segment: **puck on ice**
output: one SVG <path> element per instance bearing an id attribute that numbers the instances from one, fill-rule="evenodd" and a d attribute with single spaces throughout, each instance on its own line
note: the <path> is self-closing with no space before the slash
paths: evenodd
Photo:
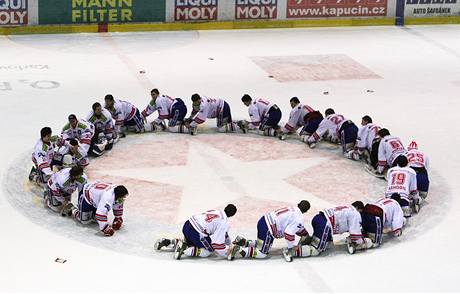
<path id="1" fill-rule="evenodd" d="M 55 262 L 60 263 L 64 263 L 68 260 L 65 259 L 57 258 L 56 257 Z"/>
<path id="2" fill-rule="evenodd" d="M 147 73 L 143 70 L 139 71 L 140 74 L 144 74 Z"/>
<path id="3" fill-rule="evenodd" d="M 328 95 L 329 93 L 330 92 L 326 91 L 322 93 L 325 95 Z"/>

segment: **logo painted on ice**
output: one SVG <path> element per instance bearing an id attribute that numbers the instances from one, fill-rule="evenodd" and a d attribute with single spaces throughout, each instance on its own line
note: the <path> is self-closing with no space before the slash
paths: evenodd
<path id="1" fill-rule="evenodd" d="M 175 0 L 175 21 L 188 21 L 211 20 L 217 20 L 217 16 L 218 2 L 217 0 Z"/>

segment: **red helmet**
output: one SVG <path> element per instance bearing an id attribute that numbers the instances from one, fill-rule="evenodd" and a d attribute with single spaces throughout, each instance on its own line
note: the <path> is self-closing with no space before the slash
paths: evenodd
<path id="1" fill-rule="evenodd" d="M 418 147 L 418 146 L 416 142 L 414 141 L 413 141 L 408 145 L 407 149 L 409 150 L 416 149 L 417 151 Z"/>

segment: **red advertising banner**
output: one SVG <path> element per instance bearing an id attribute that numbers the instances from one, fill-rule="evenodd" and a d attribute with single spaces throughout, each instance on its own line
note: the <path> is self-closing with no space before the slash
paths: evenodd
<path id="1" fill-rule="evenodd" d="M 235 19 L 277 19 L 277 0 L 235 0 Z"/>
<path id="2" fill-rule="evenodd" d="M 355 17 L 370 16 L 387 16 L 387 0 L 288 0 L 286 18 L 299 18 L 332 17 L 350 17 L 357 16 Z"/>
<path id="3" fill-rule="evenodd" d="M 218 2 L 217 0 L 175 0 L 175 21 L 200 21 L 213 20 L 217 20 L 217 16 Z"/>
<path id="4" fill-rule="evenodd" d="M 28 11 L 27 7 L 28 5 L 27 0 L 0 0 L 0 25 L 19 25 L 28 24 Z"/>

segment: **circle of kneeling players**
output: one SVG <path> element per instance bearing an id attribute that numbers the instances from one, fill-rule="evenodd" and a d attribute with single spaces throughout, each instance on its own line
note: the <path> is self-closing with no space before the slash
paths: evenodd
<path id="1" fill-rule="evenodd" d="M 171 239 L 159 238 L 153 247 L 157 250 L 168 248 L 174 252 L 174 258 L 179 259 L 184 256 L 208 257 L 214 252 L 230 261 L 236 258 L 266 258 L 275 239 L 285 239 L 287 245 L 281 252 L 287 262 L 296 257 L 316 256 L 332 245 L 333 235 L 347 233 L 346 243 L 349 253 L 380 246 L 384 234 L 396 237 L 401 235 L 407 218 L 420 210 L 420 205 L 427 196 L 429 185 L 427 156 L 419 150 L 416 142 L 412 141 L 406 149 L 400 139 L 373 122 L 369 115 L 362 116 L 360 129 L 349 119 L 329 108 L 325 110 L 324 116 L 295 97 L 290 99 L 291 110 L 288 122 L 283 126 L 279 126 L 282 114 L 280 108 L 269 100 L 243 95 L 241 101 L 248 109 L 249 119 L 236 121 L 232 117 L 230 106 L 225 100 L 192 94 L 192 113 L 186 118 L 187 108 L 182 99 L 160 94 L 159 89 L 152 89 L 150 101 L 142 112 L 129 101 L 116 99 L 110 94 L 104 97 L 104 107 L 97 101 L 84 119 L 71 113 L 59 136 L 53 136 L 50 127 L 41 128 L 41 137 L 36 144 L 32 158 L 34 164 L 28 179 L 43 187 L 44 206 L 62 215 L 72 217 L 79 223 L 86 224 L 96 221 L 103 236 L 111 236 L 123 225 L 123 203 L 128 194 L 127 187 L 99 181 L 89 183 L 83 169 L 90 163 L 88 157 L 99 157 L 111 149 L 128 131 L 138 133 L 163 131 L 198 135 L 198 126 L 208 119 L 216 119 L 217 132 L 251 133 L 276 137 L 281 140 L 298 139 L 313 148 L 322 141 L 341 145 L 344 157 L 364 163 L 365 170 L 373 175 L 387 179 L 387 187 L 383 198 L 365 205 L 360 201 L 323 210 L 312 218 L 313 234 L 309 234 L 304 227 L 303 215 L 310 210 L 310 204 L 306 199 L 291 207 L 284 207 L 261 216 L 257 224 L 257 238 L 253 240 L 238 236 L 232 241 L 229 237 L 229 218 L 236 214 L 237 208 L 231 203 L 222 210 L 212 210 L 192 216 L 183 226 L 183 238 Z M 71 202 L 71 195 L 78 189 L 78 204 L 76 208 Z M 149 122 L 148 117 L 155 112 L 159 112 L 157 118 Z M 110 224 L 108 215 L 111 210 L 115 216 Z M 296 235 L 300 237 L 296 244 Z"/>

